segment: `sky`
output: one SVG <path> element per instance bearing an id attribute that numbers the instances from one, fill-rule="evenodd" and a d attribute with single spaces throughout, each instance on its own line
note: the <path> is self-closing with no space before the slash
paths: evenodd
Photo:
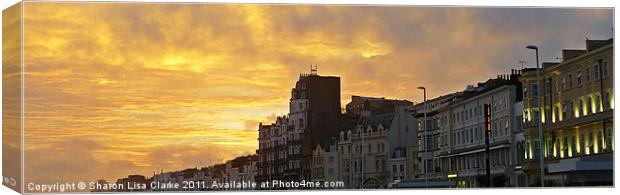
<path id="1" fill-rule="evenodd" d="M 318 64 L 318 75 L 340 76 L 343 106 L 354 95 L 394 98 L 420 102 L 422 94 L 416 87 L 426 86 L 429 98 L 465 89 L 468 84 L 475 84 L 522 67 L 518 60 L 527 61 L 526 67 L 535 66 L 534 53 L 525 49 L 526 45 L 535 44 L 540 47 L 542 61 L 557 61 L 562 48 L 585 48 L 585 39 L 607 39 L 612 37 L 612 9 L 442 7 L 265 5 L 106 3 L 29 3 L 25 5 L 24 25 L 25 91 L 25 136 L 26 182 L 89 181 L 102 178 L 112 182 L 129 174 L 152 176 L 153 172 L 178 170 L 223 162 L 236 156 L 255 153 L 257 146 L 257 129 L 259 122 L 272 123 L 276 115 L 287 114 L 290 90 L 301 73 L 309 73 L 310 64 Z"/>

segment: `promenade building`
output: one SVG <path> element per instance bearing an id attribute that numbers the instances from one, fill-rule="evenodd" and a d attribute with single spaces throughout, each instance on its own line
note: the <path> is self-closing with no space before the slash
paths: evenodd
<path id="1" fill-rule="evenodd" d="M 323 148 L 319 143 L 313 152 L 312 165 L 312 172 L 311 177 L 312 181 L 319 182 L 326 182 L 324 181 L 332 182 L 339 181 L 338 168 L 338 157 L 336 149 L 336 145 L 334 144 L 336 140 L 333 140 L 333 142 L 327 145 L 327 148 Z"/>
<path id="2" fill-rule="evenodd" d="M 409 111 L 414 118 L 416 124 L 414 127 L 417 134 L 415 142 L 417 142 L 416 147 L 409 150 L 410 154 L 407 158 L 407 164 L 409 164 L 411 168 L 406 178 L 412 182 L 415 182 L 415 180 L 426 179 L 425 172 L 425 161 L 426 163 L 426 170 L 428 170 L 428 178 L 434 178 L 433 157 L 440 155 L 439 140 L 448 138 L 444 137 L 440 137 L 440 115 L 438 115 L 438 110 L 448 105 L 456 99 L 462 93 L 451 93 L 453 94 L 444 95 L 413 106 Z M 426 123 L 424 122 L 424 113 L 426 113 Z M 426 129 L 423 127 L 426 125 Z"/>
<path id="3" fill-rule="evenodd" d="M 258 181 L 266 181 L 275 179 L 300 181 L 311 180 L 313 151 L 318 144 L 326 148 L 332 137 L 336 137 L 339 130 L 344 128 L 346 121 L 341 113 L 340 92 L 340 77 L 320 76 L 316 73 L 316 69 L 312 69 L 311 74 L 301 74 L 292 91 L 289 106 L 289 115 L 271 125 L 259 124 L 259 148 L 257 152 L 259 160 L 259 166 Z"/>
<path id="4" fill-rule="evenodd" d="M 436 178 L 445 179 L 456 181 L 458 187 L 486 187 L 490 185 L 495 187 L 518 186 L 519 178 L 515 171 L 518 162 L 516 157 L 523 153 L 517 150 L 517 134 L 522 131 L 521 122 L 522 115 L 517 113 L 522 112 L 521 104 L 522 98 L 521 85 L 518 79 L 520 75 L 515 69 L 510 75 L 500 75 L 494 79 L 490 79 L 483 83 L 479 83 L 476 87 L 470 86 L 456 97 L 450 104 L 437 110 L 438 121 L 434 124 L 439 125 L 438 146 L 438 155 L 433 157 L 432 175 Z M 484 110 L 485 104 L 490 106 L 490 130 L 488 134 L 489 144 L 489 153 L 486 152 L 486 141 L 487 132 L 486 127 L 487 119 Z M 486 174 L 487 166 L 490 166 L 491 184 Z M 488 156 L 489 164 L 485 163 Z"/>
<path id="5" fill-rule="evenodd" d="M 523 132 L 521 127 L 522 107 L 521 85 L 518 79 L 520 75 L 518 70 L 512 70 L 511 75 L 500 75 L 496 78 L 488 80 L 475 86 L 469 85 L 465 90 L 441 96 L 413 106 L 409 111 L 415 117 L 417 136 L 417 146 L 407 158 L 407 164 L 411 164 L 413 175 L 396 186 L 401 187 L 454 187 L 475 187 L 488 186 L 486 174 L 486 155 L 484 104 L 491 105 L 491 131 L 489 140 L 491 173 L 494 186 L 517 186 L 521 180 L 521 186 L 525 177 L 523 171 L 514 171 L 521 168 L 517 157 L 522 154 L 522 150 L 518 150 L 519 143 L 524 144 Z M 426 124 L 424 119 L 426 113 Z"/>
<path id="6" fill-rule="evenodd" d="M 259 124 L 259 147 L 257 151 L 258 159 L 258 171 L 257 180 L 261 181 L 282 180 L 294 178 L 296 174 L 289 172 L 293 169 L 298 169 L 301 162 L 300 153 L 301 143 L 299 135 L 289 121 L 287 116 L 278 116 L 275 122 L 269 125 Z"/>
<path id="7" fill-rule="evenodd" d="M 347 188 L 387 188 L 389 184 L 404 177 L 405 167 L 405 152 L 408 145 L 415 145 L 415 135 L 413 118 L 406 109 L 414 103 L 404 100 L 391 100 L 383 98 L 374 98 L 354 96 L 351 103 L 347 105 L 347 115 L 357 120 L 355 127 L 345 131 L 341 131 L 338 140 L 338 146 L 337 150 L 339 162 L 339 176 L 345 184 Z M 390 168 L 393 166 L 399 167 L 394 171 Z M 360 108 L 355 111 L 349 108 Z"/>
<path id="8" fill-rule="evenodd" d="M 531 186 L 540 186 L 539 150 L 541 146 L 544 158 L 545 186 L 613 185 L 613 156 L 614 144 L 613 113 L 614 105 L 613 68 L 613 39 L 607 40 L 585 40 L 586 48 L 581 50 L 577 49 L 562 50 L 562 61 L 557 63 L 543 63 L 540 73 L 541 80 L 539 85 L 537 81 L 535 68 L 524 69 L 520 80 L 523 84 L 524 106 L 525 149 L 523 169 L 528 174 L 527 183 Z M 543 132 L 542 145 L 539 136 L 538 123 L 541 119 Z M 537 99 L 540 95 L 543 104 L 538 105 Z M 541 112 L 542 118 L 538 117 Z"/>

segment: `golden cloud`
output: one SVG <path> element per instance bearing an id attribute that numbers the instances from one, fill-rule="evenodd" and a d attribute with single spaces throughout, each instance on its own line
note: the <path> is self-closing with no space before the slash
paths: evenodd
<path id="1" fill-rule="evenodd" d="M 512 26 L 533 22 L 527 18 L 513 23 L 497 24 L 493 19 L 494 9 L 337 6 L 109 3 L 71 3 L 27 2 L 25 6 L 25 56 L 26 132 L 27 160 L 27 180 L 51 181 L 75 179 L 115 179 L 131 173 L 147 175 L 158 169 L 171 170 L 201 164 L 220 162 L 236 155 L 253 153 L 257 146 L 255 125 L 259 122 L 268 122 L 265 117 L 287 113 L 290 91 L 299 73 L 308 72 L 309 64 L 319 63 L 319 74 L 340 76 L 344 104 L 352 94 L 418 100 L 421 95 L 414 89 L 419 85 L 426 85 L 432 97 L 464 88 L 466 83 L 475 83 L 509 70 L 508 62 L 516 62 L 521 56 L 503 55 L 523 46 L 532 32 L 513 30 Z M 553 27 L 534 36 L 552 36 L 564 40 L 572 40 L 594 28 L 575 28 Z M 588 21 L 580 20 L 584 26 L 608 23 L 608 17 L 590 17 Z M 603 15 L 611 16 L 610 10 L 604 11 Z M 573 33 L 557 33 L 562 31 L 577 31 Z M 52 152 L 59 155 L 43 155 Z"/>

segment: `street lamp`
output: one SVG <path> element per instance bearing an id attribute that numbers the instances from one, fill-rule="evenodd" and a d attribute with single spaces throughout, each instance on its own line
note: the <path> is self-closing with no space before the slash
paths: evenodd
<path id="1" fill-rule="evenodd" d="M 426 135 L 427 137 L 427 121 L 426 116 L 427 112 L 426 99 L 426 88 L 421 86 L 417 88 L 424 91 L 423 92 L 423 97 L 424 117 L 424 134 L 423 138 L 424 148 L 424 169 L 425 183 L 425 187 L 428 188 L 428 171 L 427 160 L 428 156 L 427 141 Z"/>
<path id="2" fill-rule="evenodd" d="M 543 110 L 541 100 L 541 94 L 540 90 L 541 88 L 540 77 L 539 58 L 538 47 L 534 45 L 529 45 L 525 48 L 535 50 L 536 54 L 536 71 L 537 93 L 537 99 L 539 111 L 538 114 L 538 123 L 539 151 L 540 173 L 541 187 L 544 187 L 544 168 L 543 147 L 543 143 L 542 118 L 542 112 Z"/>

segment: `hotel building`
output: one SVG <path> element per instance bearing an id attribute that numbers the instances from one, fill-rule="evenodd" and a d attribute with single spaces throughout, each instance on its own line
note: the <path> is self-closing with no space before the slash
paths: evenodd
<path id="1" fill-rule="evenodd" d="M 523 84 L 523 113 L 525 141 L 525 148 L 523 169 L 528 175 L 527 181 L 530 186 L 540 186 L 540 180 L 539 153 L 541 145 L 544 158 L 544 166 L 545 186 L 613 185 L 613 165 L 614 135 L 613 124 L 614 95 L 613 80 L 613 39 L 607 40 L 586 40 L 586 50 L 562 50 L 562 61 L 558 63 L 543 63 L 540 73 L 540 83 L 536 78 L 536 69 L 532 68 L 523 70 L 523 74 L 520 79 Z M 541 120 L 543 133 L 542 144 L 539 137 L 538 120 Z M 540 94 L 542 101 L 542 105 L 538 105 L 537 98 Z M 538 117 L 540 111 L 543 118 Z"/>
<path id="2" fill-rule="evenodd" d="M 312 69 L 311 74 L 301 74 L 291 93 L 288 116 L 279 117 L 275 123 L 270 125 L 259 124 L 259 148 L 257 152 L 259 161 L 257 181 L 267 181 L 277 179 L 302 181 L 311 179 L 313 151 L 318 143 L 323 148 L 328 148 L 327 144 L 331 141 L 344 126 L 344 118 L 341 112 L 340 93 L 340 77 L 320 76 L 316 73 L 316 69 Z"/>

